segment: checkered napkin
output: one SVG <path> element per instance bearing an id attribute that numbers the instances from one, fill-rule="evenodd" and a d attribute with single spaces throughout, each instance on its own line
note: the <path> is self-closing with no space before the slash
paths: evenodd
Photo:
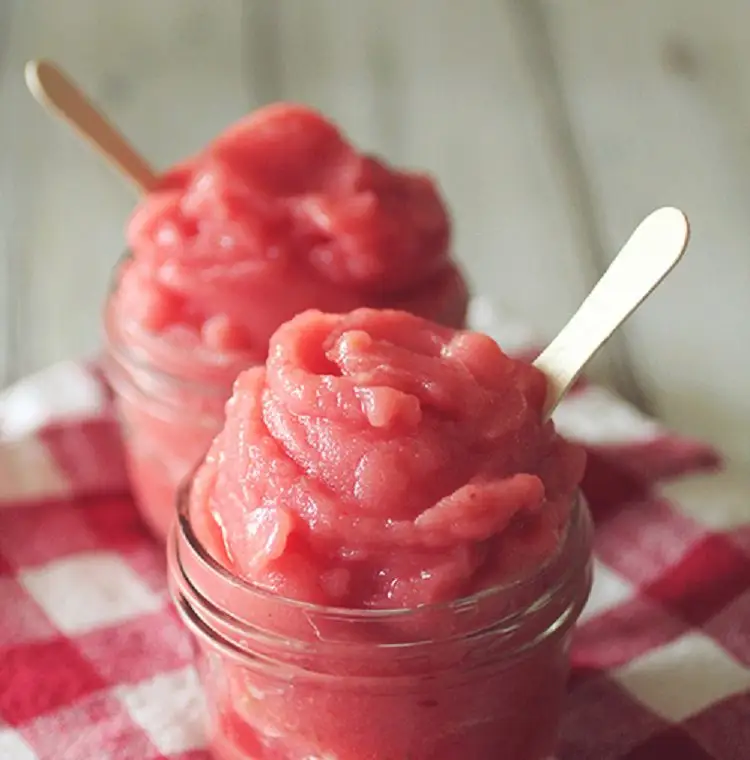
<path id="1" fill-rule="evenodd" d="M 65 362 L 26 380 L 0 395 L 0 760 L 205 760 L 201 695 L 191 663 L 192 643 L 169 607 L 163 550 L 153 543 L 139 521 L 130 500 L 108 390 L 95 367 Z M 716 489 L 727 473 L 687 477 L 691 473 L 719 469 L 712 449 L 669 433 L 599 387 L 584 384 L 559 408 L 558 428 L 587 445 L 591 461 L 584 486 L 597 523 L 595 587 L 571 651 L 574 665 L 558 760 L 748 760 L 750 756 L 750 501 L 737 489 Z M 530 350 L 529 334 L 509 322 L 497 323 L 482 302 L 473 304 L 473 323 L 519 354 Z"/>

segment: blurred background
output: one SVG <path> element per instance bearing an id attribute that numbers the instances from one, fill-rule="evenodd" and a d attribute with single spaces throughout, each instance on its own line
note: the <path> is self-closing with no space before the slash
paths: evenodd
<path id="1" fill-rule="evenodd" d="M 548 336 L 562 326 L 641 217 L 659 205 L 679 205 L 691 216 L 694 240 L 681 266 L 600 357 L 594 374 L 678 429 L 713 440 L 741 465 L 750 465 L 750 8 L 748 0 L 461 0 L 347 0 L 0 0 L 0 385 L 56 360 L 95 351 L 100 339 L 98 318 L 111 269 L 122 249 L 122 228 L 135 199 L 131 191 L 63 126 L 50 120 L 25 91 L 22 64 L 31 57 L 48 57 L 63 65 L 157 167 L 163 167 L 193 152 L 247 110 L 278 98 L 308 102 L 335 119 L 355 142 L 396 162 L 425 168 L 437 176 L 454 212 L 456 251 L 475 289 Z"/>

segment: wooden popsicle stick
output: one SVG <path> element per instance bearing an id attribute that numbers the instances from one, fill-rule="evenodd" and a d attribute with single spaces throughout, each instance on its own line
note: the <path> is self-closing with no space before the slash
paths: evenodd
<path id="1" fill-rule="evenodd" d="M 596 352 L 622 323 L 646 298 L 673 268 L 683 255 L 689 239 L 689 223 L 684 213 L 675 208 L 666 207 L 653 212 L 641 222 L 614 260 L 571 319 L 534 362 L 535 366 L 548 376 L 549 386 L 544 412 L 545 418 L 549 417 L 575 381 L 584 367 Z"/>
<path id="2" fill-rule="evenodd" d="M 61 69 L 47 60 L 29 61 L 25 68 L 25 77 L 27 85 L 35 99 L 50 112 L 64 119 L 112 165 L 134 185 L 142 195 L 156 188 L 159 176 L 150 165 Z"/>

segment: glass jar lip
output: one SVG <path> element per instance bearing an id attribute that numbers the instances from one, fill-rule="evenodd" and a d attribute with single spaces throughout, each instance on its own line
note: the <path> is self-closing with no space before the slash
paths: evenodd
<path id="1" fill-rule="evenodd" d="M 309 615 L 321 615 L 354 622 L 367 622 L 404 620 L 412 616 L 441 612 L 457 612 L 474 607 L 478 603 L 505 594 L 515 593 L 522 589 L 534 587 L 541 577 L 558 563 L 563 564 L 558 582 L 554 584 L 555 588 L 563 587 L 589 563 L 589 556 L 579 557 L 572 561 L 566 559 L 572 545 L 579 539 L 587 513 L 586 502 L 580 490 L 575 494 L 571 511 L 565 530 L 556 550 L 532 573 L 504 583 L 495 585 L 459 599 L 404 608 L 388 608 L 378 609 L 325 606 L 281 596 L 264 587 L 235 575 L 212 556 L 198 538 L 192 527 L 189 511 L 189 498 L 194 472 L 182 482 L 177 491 L 176 516 L 169 541 L 185 545 L 202 570 L 231 588 L 263 600 L 283 605 L 289 609 Z M 547 587 L 546 596 L 551 591 Z"/>

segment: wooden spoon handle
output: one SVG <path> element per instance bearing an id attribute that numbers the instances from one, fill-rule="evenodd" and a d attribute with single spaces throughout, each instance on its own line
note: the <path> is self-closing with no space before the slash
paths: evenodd
<path id="1" fill-rule="evenodd" d="M 25 75 L 27 86 L 37 101 L 48 110 L 60 116 L 66 121 L 143 194 L 153 190 L 157 184 L 158 177 L 155 171 L 126 139 L 104 116 L 62 70 L 51 62 L 41 60 L 29 62 L 26 66 Z"/>
<path id="2" fill-rule="evenodd" d="M 535 361 L 534 365 L 546 374 L 549 380 L 549 388 L 544 415 L 549 417 L 589 360 L 619 326 L 641 303 L 665 277 L 682 257 L 689 238 L 689 224 L 684 214 L 677 209 L 666 207 L 653 212 L 641 222 L 589 295 L 564 328 Z"/>

